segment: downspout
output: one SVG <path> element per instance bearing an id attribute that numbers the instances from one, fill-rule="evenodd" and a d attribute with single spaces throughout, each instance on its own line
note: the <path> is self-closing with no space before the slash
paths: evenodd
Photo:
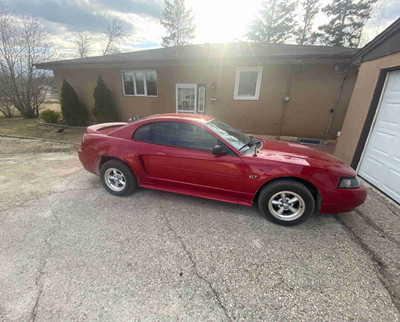
<path id="1" fill-rule="evenodd" d="M 330 130 L 332 125 L 333 119 L 336 113 L 336 111 L 340 97 L 342 89 L 343 89 L 344 83 L 347 77 L 348 72 L 347 71 L 343 73 L 343 76 L 339 89 L 338 89 L 335 101 L 334 106 L 330 111 L 330 117 L 328 125 L 326 131 L 325 138 L 325 142 L 327 142 Z"/>
<path id="2" fill-rule="evenodd" d="M 283 100 L 281 116 L 277 134 L 277 139 L 280 139 L 282 129 L 284 122 L 287 106 L 287 105 L 289 101 L 289 97 L 293 76 L 293 66 L 290 71 L 289 77 L 288 81 L 285 95 Z"/>

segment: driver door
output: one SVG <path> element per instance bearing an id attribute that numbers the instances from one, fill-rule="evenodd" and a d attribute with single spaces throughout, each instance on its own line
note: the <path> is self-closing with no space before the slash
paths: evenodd
<path id="1" fill-rule="evenodd" d="M 221 156 L 212 155 L 211 150 L 217 144 L 223 144 L 213 135 L 201 127 L 190 123 L 170 121 L 154 123 L 154 143 L 150 146 L 146 167 L 148 176 L 155 185 L 185 193 L 194 194 L 201 194 L 206 197 L 218 199 L 226 199 L 236 202 L 242 191 L 243 186 L 244 164 L 240 157 L 227 147 L 228 154 Z"/>

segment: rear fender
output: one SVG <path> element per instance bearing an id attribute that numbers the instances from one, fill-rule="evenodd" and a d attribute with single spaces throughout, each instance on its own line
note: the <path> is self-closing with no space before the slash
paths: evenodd
<path id="1" fill-rule="evenodd" d="M 126 164 L 130 167 L 137 178 L 139 184 L 146 181 L 147 176 L 142 165 L 140 161 L 140 154 L 144 152 L 140 148 L 135 151 L 132 147 L 132 142 L 121 139 L 113 138 L 112 143 L 105 144 L 101 149 L 98 149 L 97 156 L 99 160 L 99 165 L 98 163 L 99 170 L 104 163 L 112 159 L 120 160 Z M 136 145 L 142 145 L 138 141 Z"/>

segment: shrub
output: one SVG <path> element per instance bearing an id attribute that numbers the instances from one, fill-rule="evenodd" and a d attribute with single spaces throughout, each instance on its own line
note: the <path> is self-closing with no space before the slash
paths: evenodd
<path id="1" fill-rule="evenodd" d="M 58 120 L 60 116 L 60 113 L 53 110 L 47 109 L 40 113 L 40 117 L 45 121 L 43 122 L 50 123 L 56 123 Z"/>
<path id="2" fill-rule="evenodd" d="M 87 120 L 88 112 L 84 105 L 80 102 L 76 93 L 72 86 L 64 79 L 61 90 L 61 110 L 63 117 L 64 121 L 69 125 L 77 126 L 84 125 L 86 118 Z"/>
<path id="3" fill-rule="evenodd" d="M 94 116 L 98 122 L 102 122 L 117 121 L 117 112 L 112 96 L 111 90 L 107 87 L 102 78 L 101 75 L 99 75 L 96 86 L 94 90 L 94 94 L 95 104 L 92 112 Z"/>

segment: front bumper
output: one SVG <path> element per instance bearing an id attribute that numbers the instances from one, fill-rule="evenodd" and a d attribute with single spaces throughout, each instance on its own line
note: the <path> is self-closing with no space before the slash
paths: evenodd
<path id="1" fill-rule="evenodd" d="M 367 190 L 362 184 L 359 188 L 353 189 L 336 189 L 334 193 L 330 194 L 330 198 L 324 202 L 324 198 L 322 201 L 320 213 L 342 213 L 349 212 L 353 210 L 357 207 L 364 203 L 367 197 Z"/>

